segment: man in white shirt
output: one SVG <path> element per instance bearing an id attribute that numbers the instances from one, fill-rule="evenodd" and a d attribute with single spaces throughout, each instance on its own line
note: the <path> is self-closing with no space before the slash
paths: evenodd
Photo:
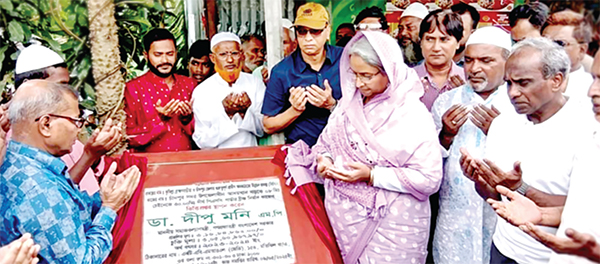
<path id="1" fill-rule="evenodd" d="M 588 49 L 588 45 L 591 41 L 592 33 L 591 28 L 582 15 L 570 10 L 565 10 L 551 14 L 542 28 L 542 35 L 547 38 L 562 46 L 568 54 L 571 64 L 571 72 L 569 73 L 568 84 L 564 93 L 568 96 L 576 99 L 585 105 L 586 110 L 589 112 L 590 101 L 587 95 L 587 91 L 593 80 L 591 74 L 585 70 L 582 64 Z"/>
<path id="2" fill-rule="evenodd" d="M 244 60 L 240 38 L 235 34 L 228 32 L 223 32 L 215 35 L 211 40 L 211 50 L 210 59 L 214 63 L 216 73 L 197 86 L 192 95 L 194 119 L 195 120 L 194 131 L 192 138 L 201 149 L 246 147 L 257 146 L 257 137 L 263 136 L 263 127 L 262 122 L 263 116 L 260 112 L 262 105 L 265 89 L 263 82 L 250 74 L 241 72 Z"/>
<path id="3" fill-rule="evenodd" d="M 524 40 L 515 45 L 506 65 L 505 79 L 508 87 L 508 94 L 516 112 L 527 117 L 526 119 L 500 115 L 491 125 L 487 139 L 484 160 L 473 158 L 466 149 L 461 149 L 461 164 L 464 174 L 475 182 L 475 188 L 483 198 L 500 199 L 496 186 L 501 185 L 525 195 L 540 206 L 559 206 L 564 205 L 573 167 L 573 162 L 579 141 L 591 130 L 591 116 L 586 114 L 583 108 L 579 107 L 576 100 L 570 99 L 562 94 L 567 81 L 570 66 L 570 62 L 565 50 L 545 38 L 533 38 Z M 551 254 L 551 250 L 499 217 L 493 239 L 490 263 L 548 263 Z M 557 228 L 546 228 L 544 231 L 554 234 Z"/>
<path id="4" fill-rule="evenodd" d="M 444 166 L 444 175 L 439 194 L 439 208 L 432 250 L 435 263 L 489 263 L 489 256 L 496 220 L 496 215 L 492 208 L 479 196 L 470 180 L 464 176 L 459 163 L 460 149 L 464 147 L 474 156 L 481 156 L 485 147 L 486 137 L 490 124 L 499 115 L 517 115 L 508 98 L 504 78 L 504 68 L 511 49 L 510 35 L 499 28 L 491 26 L 477 29 L 466 43 L 464 70 L 468 83 L 462 86 L 442 94 L 435 101 L 432 108 L 432 114 L 439 134 L 440 142 L 444 148 L 443 155 L 446 159 Z"/>
<path id="5" fill-rule="evenodd" d="M 597 174 L 598 170 L 598 161 L 600 157 L 600 126 L 596 122 L 596 128 L 582 147 L 581 151 L 577 153 L 574 170 L 571 177 L 568 196 L 564 207 L 539 207 L 529 199 L 500 185 L 496 190 L 511 199 L 507 202 L 501 202 L 493 200 L 487 200 L 496 210 L 499 215 L 550 248 L 554 251 L 550 259 L 550 263 L 562 264 L 567 263 L 596 263 L 600 262 L 600 211 L 589 208 L 589 202 L 595 198 L 595 193 L 600 183 L 600 178 Z M 596 53 L 596 57 L 592 69 L 594 81 L 588 93 L 594 106 L 594 112 L 596 121 L 600 122 L 600 53 Z M 553 235 L 540 230 L 541 229 L 533 224 L 545 226 L 559 226 L 557 234 Z"/>

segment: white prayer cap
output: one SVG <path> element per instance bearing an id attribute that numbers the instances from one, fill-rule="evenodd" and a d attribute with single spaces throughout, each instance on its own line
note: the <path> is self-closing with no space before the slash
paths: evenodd
<path id="1" fill-rule="evenodd" d="M 41 45 L 34 44 L 29 46 L 22 50 L 16 61 L 15 73 L 18 74 L 41 69 L 66 62 L 56 52 L 48 48 Z"/>
<path id="2" fill-rule="evenodd" d="M 293 30 L 293 24 L 289 19 L 283 18 L 281 20 L 282 27 L 292 30 Z"/>
<path id="3" fill-rule="evenodd" d="M 411 16 L 423 19 L 427 16 L 429 12 L 427 7 L 423 4 L 418 2 L 413 2 L 415 3 L 410 4 L 403 12 L 400 17 L 400 19 L 407 16 Z"/>
<path id="4" fill-rule="evenodd" d="M 471 35 L 467 41 L 466 46 L 473 44 L 484 44 L 493 45 L 510 51 L 512 44 L 510 36 L 507 32 L 497 27 L 493 26 L 485 26 L 487 27 L 482 27 L 476 30 Z"/>
<path id="5" fill-rule="evenodd" d="M 211 51 L 212 51 L 216 45 L 222 42 L 227 41 L 234 41 L 240 44 L 241 46 L 241 41 L 239 37 L 235 34 L 231 32 L 222 32 L 215 34 L 211 39 L 210 45 Z"/>

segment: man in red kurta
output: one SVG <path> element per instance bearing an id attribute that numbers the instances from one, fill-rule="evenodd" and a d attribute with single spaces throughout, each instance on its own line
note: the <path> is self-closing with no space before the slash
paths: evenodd
<path id="1" fill-rule="evenodd" d="M 127 114 L 127 132 L 130 146 L 137 152 L 158 152 L 192 150 L 191 138 L 193 125 L 192 120 L 191 95 L 196 83 L 194 79 L 174 73 L 177 56 L 174 36 L 167 29 L 152 29 L 144 38 L 145 56 L 148 62 L 150 70 L 143 75 L 128 82 L 125 91 L 125 110 Z"/>

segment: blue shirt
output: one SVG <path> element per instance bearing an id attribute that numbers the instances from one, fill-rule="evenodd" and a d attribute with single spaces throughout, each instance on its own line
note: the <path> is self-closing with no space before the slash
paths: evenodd
<path id="1" fill-rule="evenodd" d="M 262 113 L 266 116 L 275 116 L 287 110 L 291 105 L 289 98 L 290 94 L 289 89 L 293 87 L 306 87 L 314 84 L 324 89 L 324 80 L 328 80 L 332 88 L 332 95 L 337 100 L 342 98 L 339 75 L 339 62 L 343 49 L 339 47 L 329 45 L 325 44 L 326 58 L 324 63 L 319 71 L 315 71 L 303 60 L 300 49 L 298 49 L 279 63 L 273 67 L 270 79 L 267 85 L 263 104 Z M 327 123 L 330 114 L 330 110 L 322 108 L 318 108 L 307 102 L 306 109 L 294 122 L 284 129 L 287 143 L 293 143 L 301 139 L 310 146 L 315 144 L 318 137 Z"/>
<path id="2" fill-rule="evenodd" d="M 111 230 L 115 222 L 116 214 L 111 208 L 102 207 L 99 192 L 91 197 L 79 190 L 69 177 L 66 166 L 61 159 L 41 150 L 12 140 L 9 144 L 4 162 L 0 168 L 0 245 L 6 245 L 20 237 L 25 233 L 31 233 L 35 242 L 42 247 L 38 255 L 41 263 L 102 263 L 108 256 L 112 248 L 112 239 Z"/>

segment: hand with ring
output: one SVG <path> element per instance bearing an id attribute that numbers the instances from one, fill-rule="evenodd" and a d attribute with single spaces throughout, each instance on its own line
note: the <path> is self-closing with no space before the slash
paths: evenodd
<path id="1" fill-rule="evenodd" d="M 468 119 L 469 111 L 465 105 L 456 104 L 451 107 L 443 114 L 442 119 L 442 129 L 439 136 L 441 145 L 448 149 L 453 141 L 454 138 L 457 134 L 460 128 Z"/>

